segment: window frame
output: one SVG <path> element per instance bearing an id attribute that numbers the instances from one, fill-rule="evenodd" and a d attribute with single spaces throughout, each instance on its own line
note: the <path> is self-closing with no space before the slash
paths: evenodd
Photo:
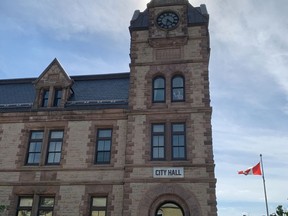
<path id="1" fill-rule="evenodd" d="M 171 123 L 171 155 L 171 160 L 176 161 L 183 160 L 187 160 L 187 152 L 186 135 L 186 124 L 183 122 L 173 122 L 175 123 Z M 177 136 L 183 136 L 184 145 L 179 146 L 174 145 L 174 135 Z M 179 148 L 177 149 L 183 148 L 184 150 L 184 157 L 175 157 L 174 154 L 174 148 Z M 179 132 L 180 131 L 173 131 L 173 125 L 183 125 L 183 131 Z"/>
<path id="2" fill-rule="evenodd" d="M 52 210 L 52 216 L 54 213 L 55 200 L 55 196 L 50 196 L 46 195 L 48 196 L 44 195 L 40 195 L 38 200 L 38 204 L 37 215 L 38 216 L 40 215 L 40 211 L 49 211 L 51 212 Z M 54 199 L 53 202 L 53 206 L 51 207 L 45 207 L 41 206 L 41 199 L 44 198 L 52 198 Z"/>
<path id="3" fill-rule="evenodd" d="M 155 76 L 157 77 L 153 78 L 152 83 L 152 102 L 155 103 L 165 103 L 166 101 L 166 81 L 165 77 L 161 76 Z M 157 100 L 155 99 L 156 91 L 160 91 L 162 92 L 163 90 L 163 99 L 159 100 Z M 157 80 L 159 79 L 163 80 L 164 84 L 163 83 L 163 87 L 157 87 L 156 89 L 155 85 L 155 81 Z"/>
<path id="4" fill-rule="evenodd" d="M 45 165 L 60 165 L 61 161 L 63 145 L 64 141 L 64 130 L 60 130 L 54 129 L 53 130 L 49 130 L 49 135 L 47 144 L 46 159 Z M 55 151 L 57 150 L 51 151 L 50 150 L 50 146 L 52 142 L 61 142 L 61 147 L 60 151 Z M 55 155 L 60 153 L 60 155 L 59 162 L 49 162 L 49 156 L 50 154 L 54 154 L 54 158 L 55 160 Z M 62 138 L 51 138 L 51 136 L 53 132 L 62 132 L 63 134 Z"/>
<path id="5" fill-rule="evenodd" d="M 166 159 L 166 147 L 167 149 L 166 140 L 166 124 L 164 123 L 154 123 L 152 124 L 151 125 L 151 160 L 154 161 L 165 161 Z M 159 146 L 159 142 L 157 147 L 156 145 L 155 147 L 154 142 L 154 137 L 158 136 L 157 137 L 163 136 L 163 146 Z M 159 149 L 162 148 L 163 150 L 163 158 L 155 157 L 154 156 L 154 149 L 158 149 L 158 157 L 159 155 Z M 154 132 L 154 126 L 156 126 L 159 125 L 163 126 L 163 132 Z"/>
<path id="6" fill-rule="evenodd" d="M 53 98 L 53 102 L 52 107 L 59 107 L 61 106 L 62 96 L 63 90 L 60 88 L 55 88 L 54 91 Z M 59 95 L 60 93 L 60 97 Z"/>
<path id="7" fill-rule="evenodd" d="M 112 155 L 111 156 L 112 151 L 113 133 L 113 129 L 111 128 L 98 128 L 97 131 L 96 143 L 95 148 L 95 157 L 94 164 L 98 165 L 101 164 L 109 164 L 111 163 L 111 159 Z M 98 149 L 99 143 L 102 141 L 104 141 L 104 149 L 105 149 L 105 147 L 106 141 L 110 141 L 110 146 L 109 150 L 99 150 Z M 106 162 L 105 158 L 104 156 L 102 161 L 99 160 L 98 162 L 99 157 L 99 153 L 101 153 L 105 155 L 105 153 L 109 153 L 109 160 L 107 161 Z M 101 131 L 108 131 L 109 129 L 111 136 L 109 137 L 99 137 Z"/>
<path id="8" fill-rule="evenodd" d="M 90 205 L 90 211 L 89 216 L 92 216 L 93 211 L 103 211 L 105 212 L 105 216 L 107 216 L 108 212 L 107 214 L 108 198 L 107 196 L 91 196 Z M 94 198 L 97 199 L 97 198 L 102 199 L 100 198 L 105 198 L 106 203 L 105 204 L 107 205 L 103 206 L 93 206 L 93 202 Z"/>
<path id="9" fill-rule="evenodd" d="M 24 195 L 22 196 L 18 196 L 18 201 L 16 213 L 16 216 L 18 216 L 20 210 L 21 211 L 30 211 L 32 216 L 33 211 L 32 213 L 33 208 L 34 200 L 34 199 L 33 195 Z M 22 197 L 23 199 L 26 198 L 31 198 L 32 202 L 32 205 L 30 206 L 20 206 L 21 201 Z"/>
<path id="10" fill-rule="evenodd" d="M 43 89 L 43 91 L 41 95 L 41 107 L 45 108 L 49 107 L 49 103 L 50 89 Z"/>
<path id="11" fill-rule="evenodd" d="M 40 165 L 41 161 L 43 145 L 44 145 L 45 134 L 44 130 L 31 130 L 30 133 L 28 144 L 28 146 L 26 156 L 25 165 L 31 166 L 35 166 Z M 42 132 L 43 134 L 42 140 L 41 141 L 41 145 L 40 152 L 30 152 L 30 147 L 32 142 L 38 142 L 41 140 L 39 139 L 32 139 L 32 135 L 33 133 L 37 133 L 38 132 Z M 37 154 L 35 153 L 40 153 L 39 160 L 39 162 L 37 163 L 29 163 L 29 158 L 30 154 Z"/>
<path id="12" fill-rule="evenodd" d="M 151 123 L 150 126 L 150 161 L 167 161 L 165 162 L 172 161 L 187 161 L 187 133 L 186 122 L 184 121 L 179 122 L 181 121 L 171 122 L 169 121 L 165 123 L 158 122 L 160 123 Z M 164 156 L 162 157 L 164 158 L 154 157 L 154 153 L 155 149 L 160 149 L 161 148 L 162 148 Z M 153 131 L 155 125 L 162 125 L 165 131 L 161 132 L 157 132 Z M 155 136 L 162 136 L 163 138 L 163 145 L 159 144 L 159 137 L 156 141 L 156 143 L 153 143 L 155 138 Z M 181 125 L 184 129 L 179 131 L 175 129 L 174 128 L 175 124 L 176 125 Z M 177 138 L 177 142 L 174 142 L 173 138 Z M 159 150 L 157 155 L 159 156 Z M 174 153 L 176 152 L 177 154 Z"/>
<path id="13" fill-rule="evenodd" d="M 185 101 L 185 77 L 181 75 L 176 75 L 172 77 L 171 80 L 171 101 L 174 102 L 181 102 Z M 174 98 L 174 90 L 179 90 L 181 91 L 182 89 L 183 93 L 183 97 L 182 99 L 178 99 Z M 181 78 L 183 83 L 183 86 L 174 86 L 173 81 L 177 78 Z"/>
<path id="14" fill-rule="evenodd" d="M 19 195 L 17 196 L 18 202 L 16 210 L 16 216 L 18 216 L 19 212 L 22 211 L 29 211 L 31 212 L 31 216 L 36 214 L 38 216 L 40 215 L 40 211 L 47 211 L 51 212 L 52 210 L 52 215 L 54 214 L 55 200 L 56 200 L 55 195 L 50 194 L 50 195 L 35 194 L 31 194 L 29 195 Z M 41 199 L 44 198 L 53 198 L 53 207 L 41 207 Z M 20 206 L 21 200 L 22 199 L 28 198 L 32 201 L 32 205 L 30 206 Z"/>

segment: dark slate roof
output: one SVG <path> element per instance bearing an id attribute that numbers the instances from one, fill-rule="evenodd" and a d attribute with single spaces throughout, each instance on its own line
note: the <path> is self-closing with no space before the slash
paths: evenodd
<path id="1" fill-rule="evenodd" d="M 71 78 L 74 82 L 72 89 L 73 94 L 66 103 L 66 109 L 97 109 L 118 107 L 127 108 L 128 106 L 129 78 L 129 73 L 121 73 L 117 74 L 94 75 L 80 76 L 71 76 Z M 33 83 L 37 78 L 31 78 L 27 79 L 22 79 L 0 80 L 0 112 L 27 111 L 31 110 L 35 97 L 35 91 Z"/>
<path id="2" fill-rule="evenodd" d="M 130 23 L 130 28 L 129 26 L 130 33 L 133 30 L 144 30 L 148 29 L 149 23 L 148 12 L 147 8 L 144 12 L 140 12 L 139 10 L 135 11 L 132 19 Z"/>
<path id="3" fill-rule="evenodd" d="M 200 7 L 194 7 L 190 4 L 189 3 L 188 10 L 188 25 L 190 26 L 194 26 L 208 24 L 209 22 L 209 16 L 207 12 L 206 7 L 205 5 L 201 5 Z"/>
<path id="4" fill-rule="evenodd" d="M 34 87 L 32 83 L 35 79 L 19 79 L 15 80 L 0 80 L 0 107 L 1 105 L 18 104 L 29 104 L 33 103 L 35 95 L 35 92 Z"/>
<path id="5" fill-rule="evenodd" d="M 190 3 L 188 6 L 188 26 L 207 25 L 208 25 L 209 21 L 209 16 L 207 12 L 206 7 L 205 5 L 201 5 L 200 7 L 193 7 Z M 147 8 L 145 11 L 141 12 L 138 10 L 135 11 L 131 21 L 130 24 L 129 30 L 131 32 L 135 30 L 147 30 L 149 26 L 149 21 L 148 12 Z"/>

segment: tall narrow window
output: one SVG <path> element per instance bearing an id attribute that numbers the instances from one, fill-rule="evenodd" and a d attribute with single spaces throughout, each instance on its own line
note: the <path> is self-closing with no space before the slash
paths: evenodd
<path id="1" fill-rule="evenodd" d="M 97 141 L 96 152 L 95 163 L 104 164 L 110 163 L 111 152 L 112 136 L 112 129 L 99 129 L 97 135 Z"/>
<path id="2" fill-rule="evenodd" d="M 44 132 L 42 131 L 32 131 L 30 135 L 30 139 L 28 148 L 28 152 L 26 164 L 29 165 L 39 165 L 41 156 L 41 152 L 43 140 L 43 136 Z"/>
<path id="3" fill-rule="evenodd" d="M 45 90 L 43 91 L 42 100 L 42 105 L 40 106 L 44 107 L 48 107 L 49 94 L 49 90 Z"/>
<path id="4" fill-rule="evenodd" d="M 185 100 L 184 79 L 182 76 L 176 76 L 172 78 L 172 89 L 171 87 L 172 93 L 172 101 L 183 101 Z"/>
<path id="5" fill-rule="evenodd" d="M 162 77 L 156 77 L 153 81 L 153 102 L 165 102 L 165 79 Z"/>
<path id="6" fill-rule="evenodd" d="M 54 96 L 53 106 L 56 107 L 60 106 L 61 102 L 62 94 L 62 90 L 60 89 L 55 89 Z"/>
<path id="7" fill-rule="evenodd" d="M 50 131 L 49 142 L 48 147 L 47 164 L 51 165 L 56 164 L 60 164 L 61 156 L 62 149 L 63 137 L 64 132 L 62 131 Z"/>
<path id="8" fill-rule="evenodd" d="M 185 124 L 183 123 L 174 123 L 176 124 L 172 124 L 172 159 L 175 160 L 184 160 L 186 157 L 186 153 L 185 128 Z"/>
<path id="9" fill-rule="evenodd" d="M 19 200 L 17 208 L 17 214 L 15 215 L 20 216 L 32 216 L 33 197 L 31 196 L 32 197 L 28 196 L 30 197 L 19 197 Z"/>
<path id="10" fill-rule="evenodd" d="M 91 203 L 91 207 L 90 216 L 106 216 L 107 214 L 107 198 L 105 197 L 92 197 Z"/>
<path id="11" fill-rule="evenodd" d="M 54 197 L 48 197 L 40 196 L 39 201 L 38 213 L 37 216 L 51 216 L 53 215 L 54 201 Z"/>
<path id="12" fill-rule="evenodd" d="M 163 124 L 153 124 L 152 127 L 152 160 L 164 160 L 165 158 L 165 125 Z"/>

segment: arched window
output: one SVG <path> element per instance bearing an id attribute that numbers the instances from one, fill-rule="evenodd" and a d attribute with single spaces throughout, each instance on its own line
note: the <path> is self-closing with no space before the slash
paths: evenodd
<path id="1" fill-rule="evenodd" d="M 165 79 L 162 77 L 156 77 L 153 81 L 153 102 L 165 102 Z"/>
<path id="2" fill-rule="evenodd" d="M 171 94 L 172 100 L 173 102 L 178 101 L 184 101 L 185 99 L 185 94 L 184 81 L 184 77 L 177 75 L 172 78 L 172 88 L 171 86 L 172 96 Z"/>
<path id="3" fill-rule="evenodd" d="M 176 204 L 172 202 L 168 202 L 163 204 L 156 210 L 155 216 L 184 216 L 183 211 L 180 206 L 179 206 Z"/>

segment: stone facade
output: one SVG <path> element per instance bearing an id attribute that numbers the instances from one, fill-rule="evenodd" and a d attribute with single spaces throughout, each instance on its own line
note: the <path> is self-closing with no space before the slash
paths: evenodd
<path id="1" fill-rule="evenodd" d="M 105 210 L 107 216 L 162 216 L 160 210 L 165 203 L 177 205 L 184 216 L 217 216 L 215 188 L 216 184 L 213 155 L 211 121 L 212 109 L 210 105 L 208 63 L 210 54 L 208 23 L 201 23 L 197 25 L 189 25 L 188 15 L 190 4 L 185 0 L 152 0 L 147 6 L 149 27 L 140 30 L 131 28 L 131 53 L 129 97 L 127 108 L 112 107 L 97 109 L 66 109 L 65 104 L 72 95 L 73 81 L 66 73 L 57 60 L 53 61 L 41 75 L 33 83 L 35 87 L 35 99 L 29 112 L 0 112 L 0 203 L 9 206 L 5 215 L 14 216 L 19 209 L 19 197 L 33 196 L 32 215 L 38 215 L 39 199 L 43 196 L 54 196 L 53 216 L 91 216 L 92 197 L 107 197 Z M 95 164 L 97 136 L 99 129 L 111 129 L 112 134 L 109 164 Z M 152 156 L 152 126 L 159 123 L 165 126 L 165 160 L 154 160 Z M 182 161 L 173 159 L 172 136 L 172 125 L 179 123 L 185 125 L 185 157 Z M 63 136 L 60 162 L 56 165 L 47 165 L 47 157 L 50 146 L 50 133 L 56 130 L 63 130 Z M 39 165 L 27 165 L 27 154 L 32 152 L 29 147 L 31 131 L 43 131 L 44 135 Z M 168 31 L 158 27 L 155 20 L 162 11 L 173 11 L 179 15 L 179 22 L 176 28 Z M 155 77 L 165 77 L 165 102 L 155 103 L 153 99 L 153 81 Z M 185 100 L 174 102 L 172 96 L 173 88 L 171 82 L 176 75 L 184 79 Z M 154 168 L 183 169 L 183 175 L 178 178 L 165 176 L 158 178 L 153 175 Z M 55 89 L 63 89 L 59 107 L 53 107 Z M 43 90 L 49 89 L 48 107 L 41 109 Z M 200 16 L 201 10 L 194 10 Z M 208 15 L 203 13 L 202 16 L 208 19 Z"/>

